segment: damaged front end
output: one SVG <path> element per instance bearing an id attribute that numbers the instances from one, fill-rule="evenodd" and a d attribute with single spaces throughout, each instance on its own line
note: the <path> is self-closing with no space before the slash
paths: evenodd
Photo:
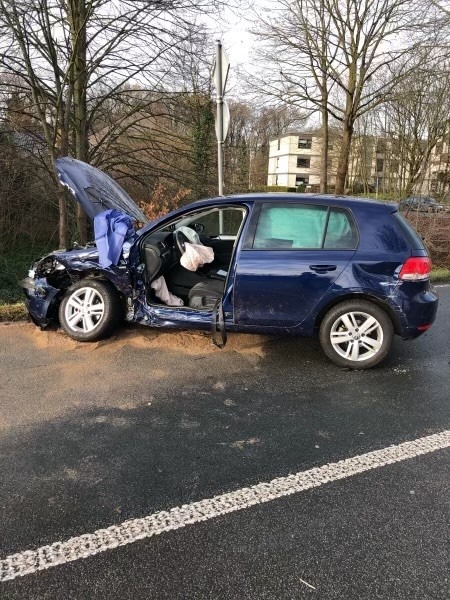
<path id="1" fill-rule="evenodd" d="M 58 324 L 58 312 L 59 306 L 66 291 L 71 285 L 84 278 L 93 278 L 108 281 L 117 289 L 118 293 L 124 297 L 131 296 L 131 288 L 128 265 L 123 258 L 117 266 L 103 267 L 99 266 L 98 252 L 94 243 L 85 247 L 56 251 L 37 260 L 29 270 L 28 276 L 20 283 L 25 295 L 25 302 L 32 321 L 43 329 L 53 323 Z"/>
<path id="2" fill-rule="evenodd" d="M 25 302 L 32 321 L 43 328 L 47 327 L 51 322 L 57 322 L 58 308 L 64 291 L 71 285 L 72 281 L 66 268 L 62 263 L 57 260 L 58 253 L 53 253 L 42 258 L 34 263 L 28 273 L 28 276 L 20 283 L 25 295 Z"/>

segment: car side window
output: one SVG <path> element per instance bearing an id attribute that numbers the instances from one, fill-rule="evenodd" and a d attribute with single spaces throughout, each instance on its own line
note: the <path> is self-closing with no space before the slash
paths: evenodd
<path id="1" fill-rule="evenodd" d="M 253 243 L 253 248 L 258 249 L 318 249 L 322 248 L 327 217 L 328 208 L 324 206 L 307 205 L 290 203 L 285 205 L 279 204 L 263 203 L 261 209 Z"/>
<path id="2" fill-rule="evenodd" d="M 357 229 L 351 216 L 347 210 L 338 208 L 330 208 L 326 206 L 298 204 L 283 204 L 262 203 L 253 243 L 253 249 L 295 250 L 304 249 L 353 249 L 357 247 L 358 239 Z"/>
<path id="3" fill-rule="evenodd" d="M 215 237 L 220 235 L 237 236 L 239 231 L 245 214 L 242 209 L 230 208 L 225 208 L 220 211 L 209 212 L 208 214 L 202 216 L 202 215 L 195 219 L 195 223 L 202 224 L 205 228 L 204 235 Z M 222 221 L 220 220 L 219 213 L 222 212 Z"/>
<path id="4" fill-rule="evenodd" d="M 358 241 L 358 236 L 355 224 L 348 211 L 336 208 L 331 208 L 329 216 L 324 244 L 324 249 L 356 249 Z"/>

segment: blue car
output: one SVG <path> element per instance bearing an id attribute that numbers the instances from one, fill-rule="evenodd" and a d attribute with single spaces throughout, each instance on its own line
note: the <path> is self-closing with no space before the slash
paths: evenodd
<path id="1" fill-rule="evenodd" d="M 422 240 L 399 212 L 397 205 L 363 199 L 310 194 L 248 194 L 202 200 L 185 206 L 149 223 L 141 211 L 121 187 L 104 173 L 77 160 L 63 157 L 55 162 L 59 176 L 94 222 L 96 242 L 83 247 L 55 251 L 37 261 L 22 284 L 31 318 L 40 327 L 58 322 L 69 336 L 80 341 L 94 341 L 107 336 L 124 320 L 159 328 L 210 329 L 217 345 L 224 346 L 227 331 L 273 334 L 288 334 L 310 337 L 318 335 L 325 354 L 339 366 L 363 369 L 379 364 L 388 354 L 395 333 L 405 339 L 416 338 L 429 329 L 435 318 L 439 299 L 429 282 L 431 262 Z M 136 223 L 147 223 L 137 230 Z"/>

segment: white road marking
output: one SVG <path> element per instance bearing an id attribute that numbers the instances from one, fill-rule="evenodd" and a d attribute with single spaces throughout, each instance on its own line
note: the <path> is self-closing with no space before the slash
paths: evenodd
<path id="1" fill-rule="evenodd" d="M 445 288 L 450 287 L 450 284 L 436 284 L 432 287 L 441 288 Z"/>
<path id="2" fill-rule="evenodd" d="M 357 456 L 276 479 L 200 501 L 152 514 L 146 517 L 126 521 L 120 524 L 38 548 L 11 555 L 0 561 L 0 581 L 6 581 L 52 567 L 92 556 L 108 550 L 177 529 L 281 498 L 331 482 L 343 479 L 381 467 L 450 447 L 450 429 L 442 432 Z"/>
<path id="3" fill-rule="evenodd" d="M 310 588 L 314 590 L 316 590 L 316 588 L 307 582 L 300 578 L 298 579 L 304 584 Z"/>

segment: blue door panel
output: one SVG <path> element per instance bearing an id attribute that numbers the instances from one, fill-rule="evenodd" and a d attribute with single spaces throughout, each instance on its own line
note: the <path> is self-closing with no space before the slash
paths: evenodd
<path id="1" fill-rule="evenodd" d="M 299 326 L 327 292 L 348 264 L 355 252 L 354 250 L 253 250 L 249 249 L 239 252 L 234 284 L 234 320 L 236 324 L 287 328 Z"/>

